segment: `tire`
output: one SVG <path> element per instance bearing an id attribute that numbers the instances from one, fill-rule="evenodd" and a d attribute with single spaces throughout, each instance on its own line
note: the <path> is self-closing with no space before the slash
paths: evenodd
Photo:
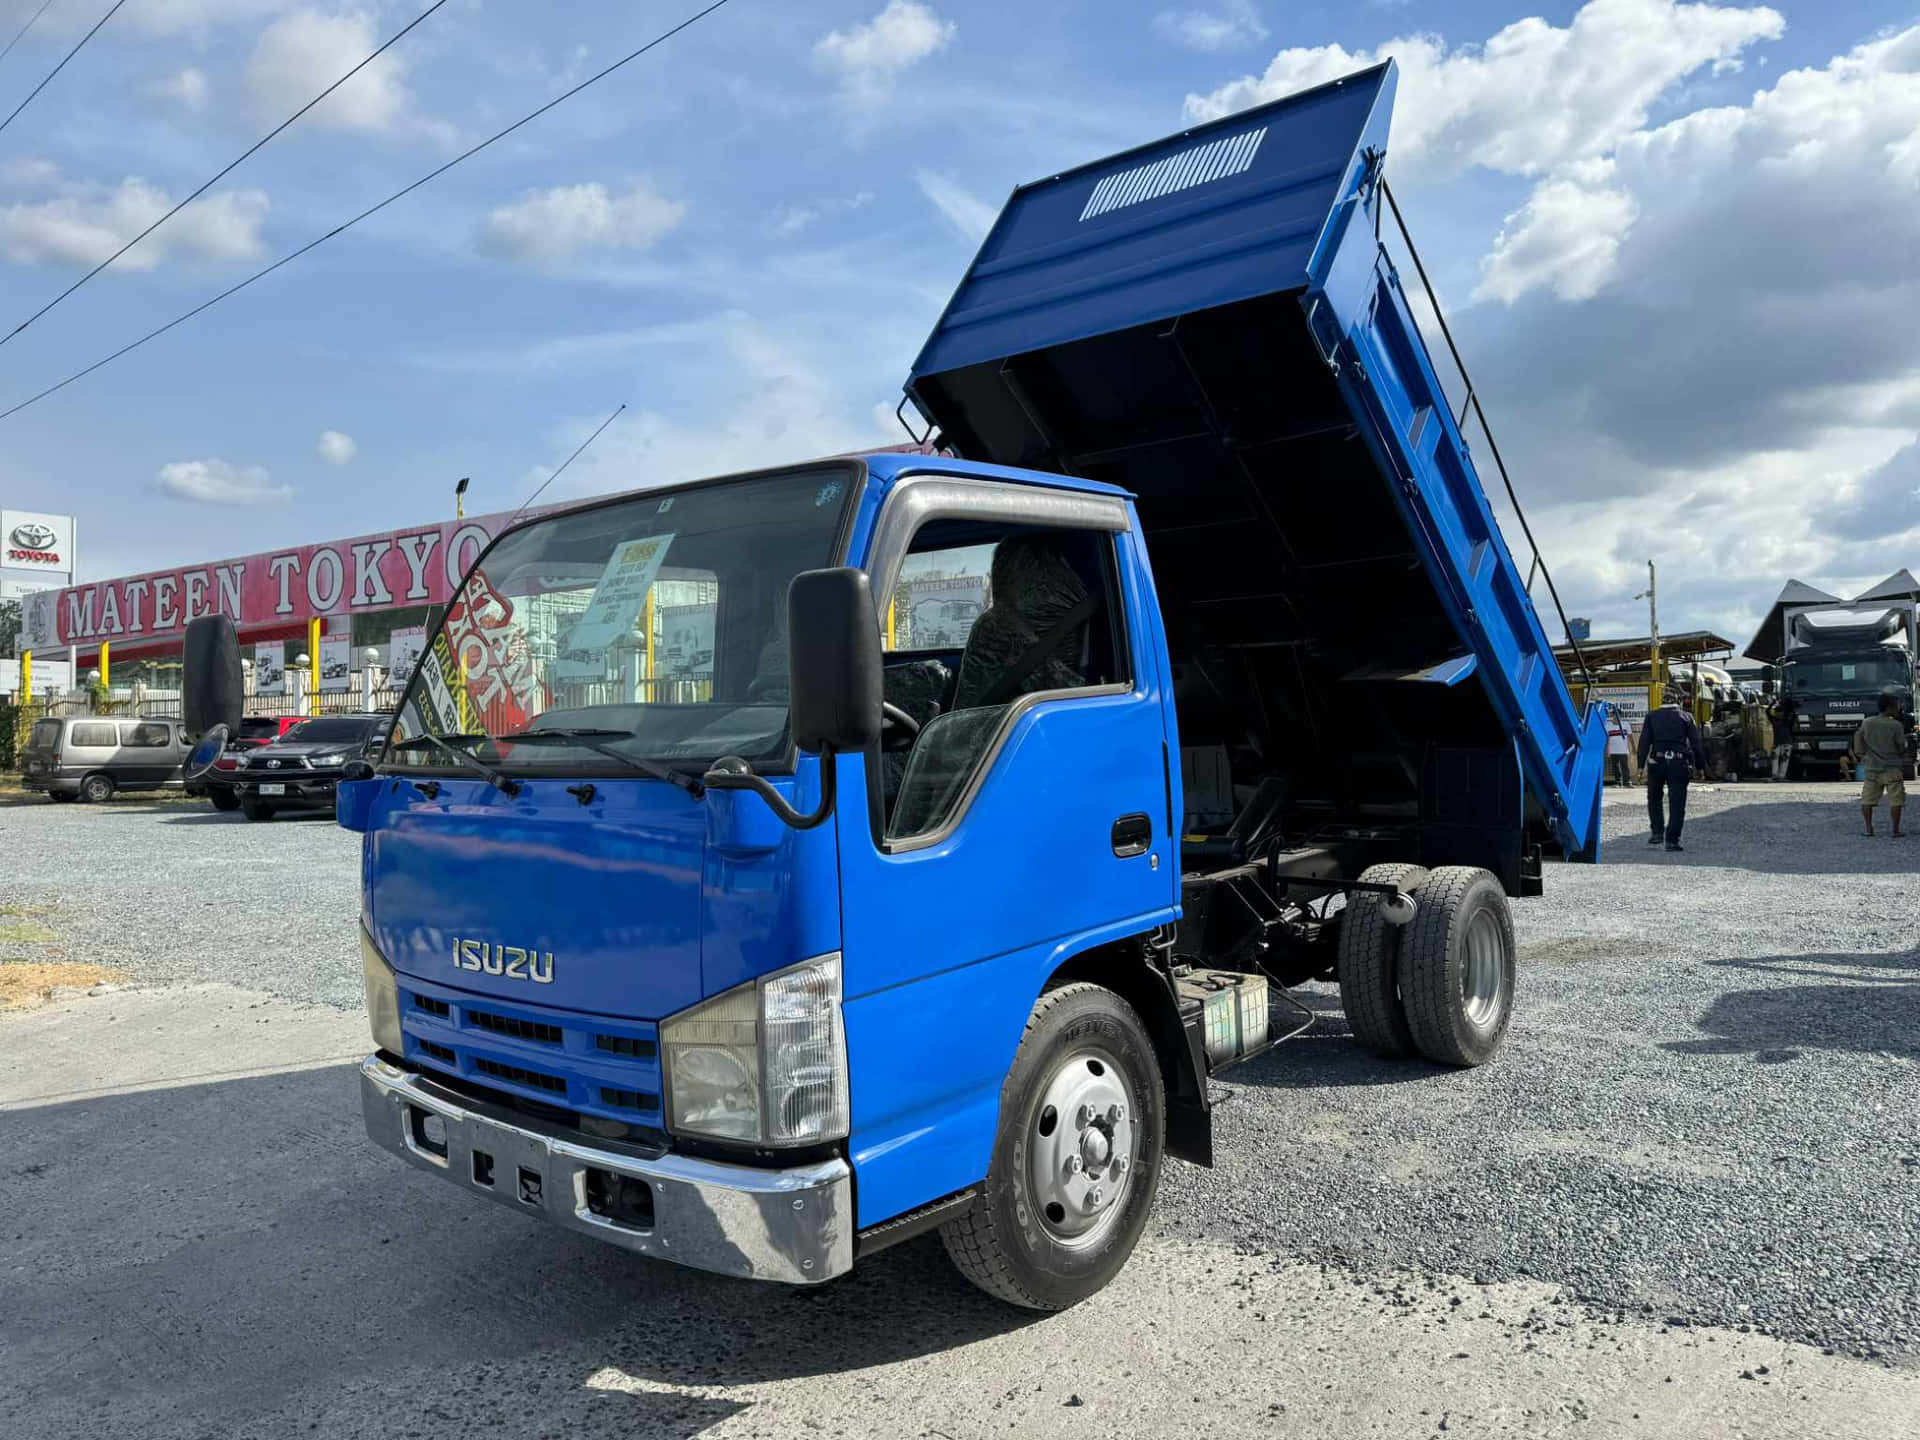
<path id="1" fill-rule="evenodd" d="M 75 793 L 56 791 L 48 791 L 49 799 L 57 803 L 73 803 L 80 797 Z"/>
<path id="2" fill-rule="evenodd" d="M 110 776 L 103 774 L 94 774 L 84 777 L 77 798 L 88 803 L 104 803 L 112 799 L 116 790 L 115 783 Z"/>
<path id="3" fill-rule="evenodd" d="M 1046 1312 L 1066 1309 L 1100 1290 L 1119 1272 L 1137 1244 L 1153 1204 L 1163 1152 L 1165 1107 L 1162 1077 L 1150 1038 L 1134 1009 L 1112 991 L 1089 983 L 1073 983 L 1045 993 L 1035 1005 L 1003 1089 L 993 1155 L 983 1191 L 971 1211 L 941 1226 L 942 1243 L 961 1274 L 985 1292 L 1015 1306 Z M 1092 1123 L 1079 1126 L 1081 1112 L 1092 1112 Z"/>
<path id="4" fill-rule="evenodd" d="M 275 813 L 274 806 L 257 801 L 244 800 L 239 802 L 240 809 L 248 821 L 256 823 L 270 821 Z"/>
<path id="5" fill-rule="evenodd" d="M 1435 1063 L 1465 1067 L 1477 1066 L 1493 1058 L 1501 1047 L 1511 1017 L 1515 987 L 1516 949 L 1508 900 L 1495 876 L 1478 867 L 1444 867 L 1433 871 L 1414 893 L 1419 911 L 1401 938 L 1399 972 L 1401 992 L 1414 1044 L 1421 1054 Z"/>
<path id="6" fill-rule="evenodd" d="M 215 810 L 230 813 L 240 809 L 241 803 L 238 797 L 229 789 L 217 787 L 207 791 L 207 797 Z"/>
<path id="7" fill-rule="evenodd" d="M 1397 971 L 1401 927 L 1389 926 L 1380 910 L 1380 897 L 1361 892 L 1350 895 L 1339 929 L 1336 968 L 1342 1004 L 1355 1039 L 1386 1057 L 1409 1057 L 1414 1051 L 1414 1043 L 1401 1000 Z M 1405 862 L 1370 866 L 1358 878 L 1368 884 L 1392 884 L 1410 892 L 1427 878 L 1426 868 Z"/>

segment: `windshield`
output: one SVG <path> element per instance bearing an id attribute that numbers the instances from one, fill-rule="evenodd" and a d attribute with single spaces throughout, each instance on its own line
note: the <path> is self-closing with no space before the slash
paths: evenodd
<path id="1" fill-rule="evenodd" d="M 1787 669 L 1788 689 L 1799 693 L 1823 695 L 1876 695 L 1885 688 L 1906 689 L 1910 670 L 1905 658 L 1885 655 L 1863 655 L 1852 657 L 1834 657 L 1818 660 L 1798 660 Z"/>
<path id="2" fill-rule="evenodd" d="M 786 593 L 795 574 L 831 564 L 850 485 L 846 469 L 815 469 L 647 494 L 539 521 L 504 536 L 482 557 L 452 602 L 410 685 L 386 764 L 444 770 L 456 763 L 438 745 L 403 743 L 427 735 L 454 740 L 488 763 L 517 769 L 621 772 L 620 754 L 692 768 L 727 755 L 762 761 L 785 755 L 787 722 Z M 592 746 L 559 740 L 514 744 L 511 737 L 533 730 L 591 732 Z"/>
<path id="3" fill-rule="evenodd" d="M 291 728 L 281 740 L 291 743 L 347 743 L 365 739 L 372 734 L 377 722 L 371 718 L 322 717 L 309 720 Z"/>

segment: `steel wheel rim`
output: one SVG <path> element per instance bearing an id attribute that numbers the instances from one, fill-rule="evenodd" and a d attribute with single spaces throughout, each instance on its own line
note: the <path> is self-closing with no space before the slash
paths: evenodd
<path id="1" fill-rule="evenodd" d="M 1462 1006 L 1467 1020 L 1479 1030 L 1489 1027 L 1500 1012 L 1506 986 L 1506 971 L 1503 939 L 1496 915 L 1491 908 L 1482 908 L 1470 921 L 1465 940 L 1465 961 L 1461 973 Z"/>
<path id="2" fill-rule="evenodd" d="M 1029 1173 L 1037 1221 L 1050 1238 L 1066 1248 L 1083 1249 L 1099 1243 L 1124 1209 L 1137 1167 L 1136 1096 L 1124 1071 L 1104 1048 L 1088 1047 L 1072 1051 L 1052 1072 L 1028 1118 Z"/>

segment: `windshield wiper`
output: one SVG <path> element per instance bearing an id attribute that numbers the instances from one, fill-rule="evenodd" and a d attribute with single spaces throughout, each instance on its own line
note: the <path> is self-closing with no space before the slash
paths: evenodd
<path id="1" fill-rule="evenodd" d="M 391 743 L 388 749 L 397 751 L 431 745 L 452 756 L 457 760 L 483 774 L 491 785 L 510 796 L 517 795 L 522 787 L 519 782 L 483 762 L 470 752 L 457 747 L 438 735 L 424 732 L 419 735 Z M 486 734 L 463 734 L 453 738 L 477 741 L 489 738 Z"/>
<path id="2" fill-rule="evenodd" d="M 617 760 L 652 777 L 664 780 L 684 790 L 695 800 L 703 797 L 707 786 L 698 777 L 616 749 L 599 741 L 597 737 L 633 739 L 633 732 L 592 728 L 551 728 L 516 732 L 493 737 L 496 743 L 533 743 L 550 740 L 577 745 Z"/>

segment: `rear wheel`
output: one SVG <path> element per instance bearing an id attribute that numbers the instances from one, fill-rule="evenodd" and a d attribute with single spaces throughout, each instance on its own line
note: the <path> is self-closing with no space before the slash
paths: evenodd
<path id="1" fill-rule="evenodd" d="M 209 790 L 207 797 L 215 810 L 223 812 L 233 812 L 240 808 L 241 803 L 238 797 L 229 789 L 217 787 Z"/>
<path id="2" fill-rule="evenodd" d="M 116 789 L 114 781 L 104 773 L 86 776 L 80 787 L 79 798 L 89 803 L 104 803 L 112 798 Z"/>
<path id="3" fill-rule="evenodd" d="M 48 792 L 49 799 L 57 803 L 71 803 L 80 798 L 75 793 L 54 790 Z"/>
<path id="4" fill-rule="evenodd" d="M 1352 893 L 1340 922 L 1336 970 L 1343 1007 L 1356 1040 L 1386 1056 L 1401 1057 L 1413 1054 L 1415 1044 L 1404 1012 L 1397 974 L 1397 956 L 1402 928 L 1388 924 L 1381 909 L 1382 896 L 1365 892 Z M 1392 885 L 1409 892 L 1426 878 L 1426 868 L 1405 862 L 1371 866 L 1358 877 L 1362 883 Z"/>
<path id="5" fill-rule="evenodd" d="M 1497 878 L 1478 867 L 1444 867 L 1433 871 L 1414 893 L 1419 909 L 1401 940 L 1399 975 L 1407 1019 L 1415 1046 L 1427 1058 L 1441 1064 L 1473 1067 L 1493 1058 L 1503 1042 L 1512 1013 L 1516 967 L 1516 951 L 1509 905 Z"/>
<path id="6" fill-rule="evenodd" d="M 941 1227 L 942 1240 L 958 1269 L 975 1285 L 1008 1303 L 1036 1310 L 1063 1310 L 1103 1288 L 1124 1265 L 1145 1226 L 1157 1186 L 1165 1126 L 1162 1078 L 1150 1039 L 1134 1010 L 1116 994 L 1095 984 L 1077 983 L 1044 994 L 1036 1005 L 1002 1091 L 1000 1121 L 984 1191 L 969 1212 Z"/>
<path id="7" fill-rule="evenodd" d="M 240 802 L 240 808 L 246 819 L 251 822 L 263 822 L 271 820 L 275 812 L 274 807 L 260 801 L 246 800 Z"/>

